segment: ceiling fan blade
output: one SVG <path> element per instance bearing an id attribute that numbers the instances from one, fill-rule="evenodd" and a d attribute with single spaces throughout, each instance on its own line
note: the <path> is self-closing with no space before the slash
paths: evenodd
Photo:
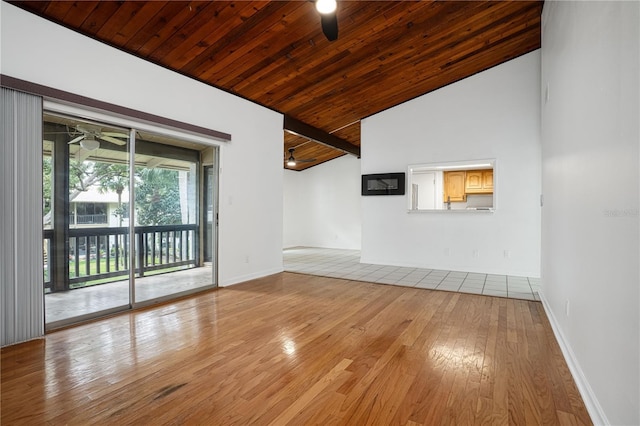
<path id="1" fill-rule="evenodd" d="M 117 139 L 113 137 L 104 135 L 105 134 L 103 134 L 96 136 L 100 139 L 117 145 L 126 145 L 127 141 L 119 139 Z"/>
<path id="2" fill-rule="evenodd" d="M 113 137 L 118 138 L 125 138 L 125 139 L 129 137 L 129 135 L 125 133 L 119 132 L 101 132 L 101 135 Z"/>
<path id="3" fill-rule="evenodd" d="M 321 22 L 322 30 L 324 34 L 329 41 L 333 41 L 337 40 L 338 36 L 338 28 L 337 14 L 336 12 L 329 14 L 321 14 Z"/>
<path id="4" fill-rule="evenodd" d="M 69 142 L 68 143 L 68 144 L 72 144 L 80 141 L 86 137 L 86 135 L 82 134 L 84 135 L 79 136 L 75 138 Z"/>

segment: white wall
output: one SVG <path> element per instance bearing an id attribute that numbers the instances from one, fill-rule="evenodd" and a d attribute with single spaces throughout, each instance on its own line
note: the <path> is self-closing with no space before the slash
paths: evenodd
<path id="1" fill-rule="evenodd" d="M 300 172 L 284 170 L 284 248 L 299 246 L 350 249 L 361 249 L 361 195 L 360 160 L 350 155 L 347 155 Z"/>
<path id="2" fill-rule="evenodd" d="M 543 301 L 595 424 L 640 425 L 639 276 L 639 98 L 640 2 L 606 2 L 545 2 L 543 17 L 542 78 L 542 98 L 548 85 L 548 101 L 542 104 L 542 183 L 545 202 L 542 211 L 542 275 Z"/>
<path id="3" fill-rule="evenodd" d="M 495 158 L 496 213 L 474 212 L 436 212 L 408 214 L 406 196 L 369 196 L 362 199 L 362 262 L 539 277 L 540 247 L 540 137 L 539 84 L 540 52 L 536 51 L 523 56 L 363 120 L 362 125 L 362 174 L 406 171 L 409 164 Z M 476 249 L 480 257 L 473 257 Z M 505 256 L 506 249 L 511 257 Z"/>
<path id="4" fill-rule="evenodd" d="M 2 74 L 145 112 L 232 134 L 232 142 L 223 144 L 221 151 L 219 258 L 220 284 L 226 285 L 277 272 L 282 270 L 282 152 L 283 136 L 282 115 L 129 55 L 30 14 L 1 1 L 1 59 L 0 70 Z"/>

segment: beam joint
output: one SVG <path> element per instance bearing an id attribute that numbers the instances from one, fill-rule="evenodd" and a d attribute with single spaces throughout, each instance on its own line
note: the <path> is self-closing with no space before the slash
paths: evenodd
<path id="1" fill-rule="evenodd" d="M 360 147 L 352 144 L 343 139 L 307 124 L 288 115 L 284 115 L 284 130 L 290 133 L 313 141 L 329 147 L 355 156 L 360 158 Z"/>

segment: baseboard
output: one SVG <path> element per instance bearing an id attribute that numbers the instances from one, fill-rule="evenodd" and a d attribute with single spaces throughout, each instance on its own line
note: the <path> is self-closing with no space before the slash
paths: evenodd
<path id="1" fill-rule="evenodd" d="M 31 342 L 37 340 L 44 340 L 45 337 L 44 334 L 42 335 L 30 338 L 23 340 L 12 342 L 7 343 L 1 346 L 0 347 L 3 348 L 15 345 Z"/>
<path id="2" fill-rule="evenodd" d="M 564 336 L 560 328 L 556 318 L 548 302 L 544 296 L 543 292 L 539 292 L 541 301 L 554 333 L 576 385 L 594 425 L 611 425 L 607 418 L 592 389 L 589 384 L 567 340 Z"/>
<path id="3" fill-rule="evenodd" d="M 283 272 L 284 270 L 282 266 L 279 267 L 244 275 L 230 278 L 220 282 L 219 285 L 220 287 L 224 287 L 233 285 L 259 278 Z"/>

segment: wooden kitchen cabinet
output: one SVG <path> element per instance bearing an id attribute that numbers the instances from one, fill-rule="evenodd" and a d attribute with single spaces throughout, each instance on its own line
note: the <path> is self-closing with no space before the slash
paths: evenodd
<path id="1" fill-rule="evenodd" d="M 465 189 L 466 175 L 466 171 L 451 171 L 443 173 L 444 186 L 443 199 L 444 202 L 462 202 L 466 201 L 466 194 Z"/>
<path id="2" fill-rule="evenodd" d="M 466 172 L 465 187 L 465 192 L 468 194 L 486 194 L 493 193 L 493 170 L 472 170 Z"/>

